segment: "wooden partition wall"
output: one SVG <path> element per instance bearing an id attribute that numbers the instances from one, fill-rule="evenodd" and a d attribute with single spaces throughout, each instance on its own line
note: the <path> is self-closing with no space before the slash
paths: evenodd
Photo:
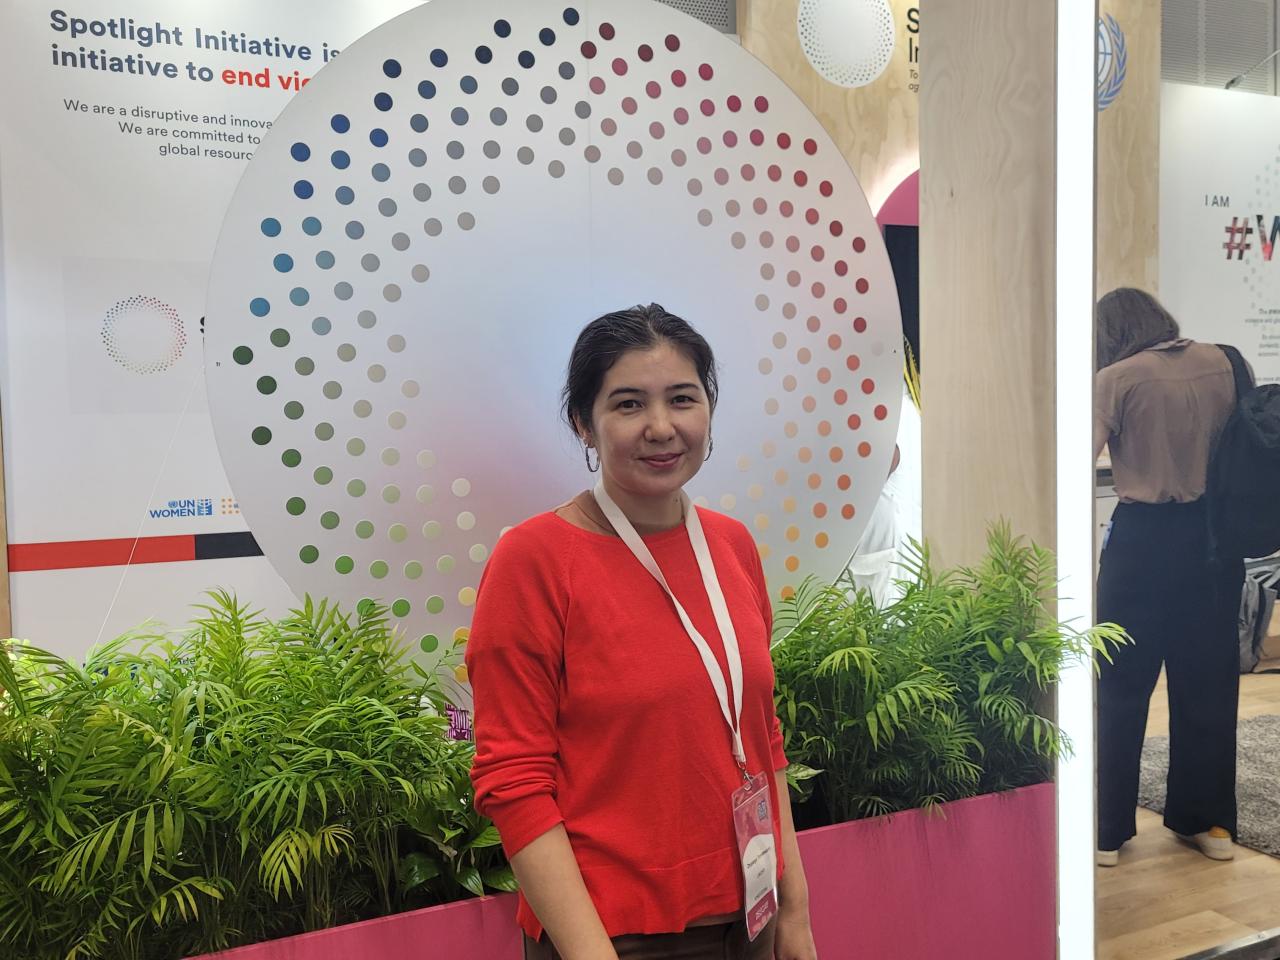
<path id="1" fill-rule="evenodd" d="M 920 133 L 921 163 L 920 297 L 922 352 L 928 366 L 923 405 L 924 533 L 942 564 L 969 563 L 983 555 L 988 523 L 1003 518 L 1042 546 L 1054 548 L 1056 524 L 1054 235 L 1055 223 L 1055 0 L 927 0 L 921 11 L 923 44 Z"/>

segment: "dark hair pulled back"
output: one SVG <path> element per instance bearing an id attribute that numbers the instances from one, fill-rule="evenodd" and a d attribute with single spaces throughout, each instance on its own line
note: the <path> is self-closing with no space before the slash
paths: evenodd
<path id="1" fill-rule="evenodd" d="M 636 349 L 649 349 L 666 342 L 683 352 L 693 362 L 712 411 L 716 404 L 718 388 L 713 352 L 707 342 L 687 321 L 667 311 L 659 304 L 651 303 L 603 315 L 590 323 L 580 332 L 572 351 L 562 395 L 562 415 L 572 429 L 590 426 L 593 406 L 607 372 L 625 352 Z"/>
<path id="2" fill-rule="evenodd" d="M 1098 370 L 1127 358 L 1159 343 L 1178 338 L 1181 334 L 1177 322 L 1153 296 L 1135 288 L 1117 288 L 1104 296 L 1097 302 L 1095 339 L 1096 343 L 1095 363 Z"/>

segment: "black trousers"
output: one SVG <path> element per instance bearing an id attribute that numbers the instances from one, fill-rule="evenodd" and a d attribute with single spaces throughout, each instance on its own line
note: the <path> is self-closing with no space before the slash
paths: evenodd
<path id="1" fill-rule="evenodd" d="M 1209 559 L 1205 504 L 1121 504 L 1117 508 L 1101 561 L 1096 609 L 1099 622 L 1115 622 L 1127 629 L 1135 642 L 1116 651 L 1114 665 L 1101 660 L 1097 694 L 1098 848 L 1113 850 L 1135 835 L 1139 768 L 1150 699 L 1162 665 L 1166 668 L 1170 721 L 1170 756 L 1164 824 L 1177 833 L 1188 836 L 1218 826 L 1236 833 L 1236 726 L 1239 688 L 1237 622 L 1244 573 L 1242 562 L 1220 563 Z"/>

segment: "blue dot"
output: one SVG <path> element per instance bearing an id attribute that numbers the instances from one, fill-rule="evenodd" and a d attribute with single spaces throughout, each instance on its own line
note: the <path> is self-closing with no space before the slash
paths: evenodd
<path id="1" fill-rule="evenodd" d="M 475 54 L 476 60 L 482 64 L 487 64 L 491 62 L 493 58 L 493 53 L 489 47 L 482 45 L 476 48 Z"/>
<path id="2" fill-rule="evenodd" d="M 549 28 L 544 28 L 540 31 L 539 36 L 540 42 L 545 46 L 550 46 L 555 43 L 556 37 L 554 31 Z"/>
<path id="3" fill-rule="evenodd" d="M 264 298 L 259 297 L 254 299 L 250 303 L 249 308 L 252 314 L 257 317 L 265 317 L 270 311 L 270 303 Z"/>
<path id="4" fill-rule="evenodd" d="M 513 30 L 507 20 L 501 19 L 495 22 L 494 27 L 495 34 L 501 38 L 508 38 Z"/>
<path id="5" fill-rule="evenodd" d="M 400 76 L 401 72 L 401 65 L 396 59 L 387 59 L 383 65 L 383 72 L 389 78 L 396 78 Z"/>
<path id="6" fill-rule="evenodd" d="M 468 75 L 461 78 L 460 85 L 463 92 L 467 94 L 474 94 L 478 88 L 478 84 L 476 80 L 473 76 Z"/>
<path id="7" fill-rule="evenodd" d="M 332 328 L 331 322 L 328 318 L 321 316 L 314 319 L 312 323 L 313 330 L 317 335 L 324 336 L 328 334 Z"/>
<path id="8" fill-rule="evenodd" d="M 288 254 L 282 253 L 275 256 L 273 264 L 277 272 L 286 273 L 292 270 L 294 265 L 293 259 Z"/>
<path id="9" fill-rule="evenodd" d="M 371 174 L 374 179 L 379 182 L 385 182 L 389 179 L 390 173 L 389 167 L 385 164 L 381 163 L 377 163 L 371 169 Z"/>
<path id="10" fill-rule="evenodd" d="M 331 119 L 331 126 L 334 131 L 341 134 L 348 132 L 350 128 L 350 121 L 344 114 L 335 114 Z"/>
<path id="11" fill-rule="evenodd" d="M 424 80 L 419 83 L 417 90 L 420 96 L 424 99 L 432 99 L 436 93 L 436 87 L 434 83 L 428 80 Z"/>
<path id="12" fill-rule="evenodd" d="M 430 60 L 433 65 L 437 67 L 444 67 L 448 61 L 447 53 L 443 50 L 438 48 L 432 51 L 430 55 Z"/>
<path id="13" fill-rule="evenodd" d="M 534 65 L 535 61 L 534 55 L 530 51 L 524 50 L 518 56 L 518 61 L 521 66 L 526 69 L 530 68 Z"/>
<path id="14" fill-rule="evenodd" d="M 578 11 L 574 8 L 570 7 L 564 10 L 563 17 L 566 24 L 572 26 L 576 25 L 580 20 L 580 16 Z"/>
<path id="15" fill-rule="evenodd" d="M 463 107 L 455 107 L 451 113 L 451 118 L 454 124 L 461 126 L 467 124 L 469 117 L 468 113 Z"/>
<path id="16" fill-rule="evenodd" d="M 414 114 L 410 120 L 410 126 L 415 132 L 422 133 L 426 131 L 429 125 L 428 118 L 421 114 Z"/>
<path id="17" fill-rule="evenodd" d="M 574 77 L 576 72 L 575 68 L 571 62 L 565 61 L 560 64 L 559 73 L 562 79 L 569 80 Z"/>
<path id="18" fill-rule="evenodd" d="M 310 236 L 318 235 L 321 231 L 322 225 L 320 220 L 312 215 L 303 220 L 302 224 L 302 228 L 305 233 Z"/>
<path id="19" fill-rule="evenodd" d="M 335 150 L 331 155 L 331 162 L 334 167 L 338 169 L 346 169 L 350 163 L 350 157 L 345 151 L 339 150 Z"/>
<path id="20" fill-rule="evenodd" d="M 296 161 L 303 162 L 310 158 L 311 152 L 307 144 L 300 142 L 295 142 L 291 148 L 291 155 Z"/>
<path id="21" fill-rule="evenodd" d="M 335 265 L 335 258 L 332 252 L 325 250 L 317 252 L 315 259 L 316 264 L 322 269 L 329 270 Z"/>
<path id="22" fill-rule="evenodd" d="M 351 204 L 355 199 L 354 191 L 348 186 L 340 186 L 335 192 L 335 198 L 340 204 L 347 205 Z"/>
<path id="23" fill-rule="evenodd" d="M 314 189 L 311 183 L 306 180 L 298 180 L 294 186 L 294 192 L 297 197 L 301 199 L 308 199 L 313 195 Z"/>
<path id="24" fill-rule="evenodd" d="M 380 92 L 374 96 L 374 105 L 380 111 L 385 112 L 390 110 L 394 104 L 392 98 L 388 93 Z"/>
<path id="25" fill-rule="evenodd" d="M 352 239 L 360 239 L 364 234 L 364 226 L 358 221 L 352 220 L 346 226 L 345 231 L 348 237 Z"/>
<path id="26" fill-rule="evenodd" d="M 309 293 L 305 288 L 299 287 L 294 287 L 290 293 L 290 299 L 293 304 L 297 306 L 304 306 L 309 300 Z"/>
<path id="27" fill-rule="evenodd" d="M 376 147 L 383 147 L 388 143 L 389 137 L 385 130 L 378 128 L 374 128 L 369 135 L 370 142 Z"/>
<path id="28" fill-rule="evenodd" d="M 260 226 L 262 232 L 265 236 L 272 237 L 278 236 L 281 231 L 281 225 L 277 219 L 273 218 L 267 218 L 262 221 Z"/>

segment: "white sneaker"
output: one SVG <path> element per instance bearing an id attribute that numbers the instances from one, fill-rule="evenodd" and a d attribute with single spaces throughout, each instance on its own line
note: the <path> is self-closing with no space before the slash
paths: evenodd
<path id="1" fill-rule="evenodd" d="M 1118 865 L 1118 850 L 1102 850 L 1100 849 L 1096 851 L 1096 864 L 1100 867 L 1113 867 Z"/>
<path id="2" fill-rule="evenodd" d="M 1234 845 L 1229 832 L 1223 828 L 1214 827 L 1207 831 L 1190 836 L 1178 834 L 1181 839 L 1196 846 L 1202 854 L 1211 859 L 1219 861 L 1229 861 L 1234 859 Z"/>

